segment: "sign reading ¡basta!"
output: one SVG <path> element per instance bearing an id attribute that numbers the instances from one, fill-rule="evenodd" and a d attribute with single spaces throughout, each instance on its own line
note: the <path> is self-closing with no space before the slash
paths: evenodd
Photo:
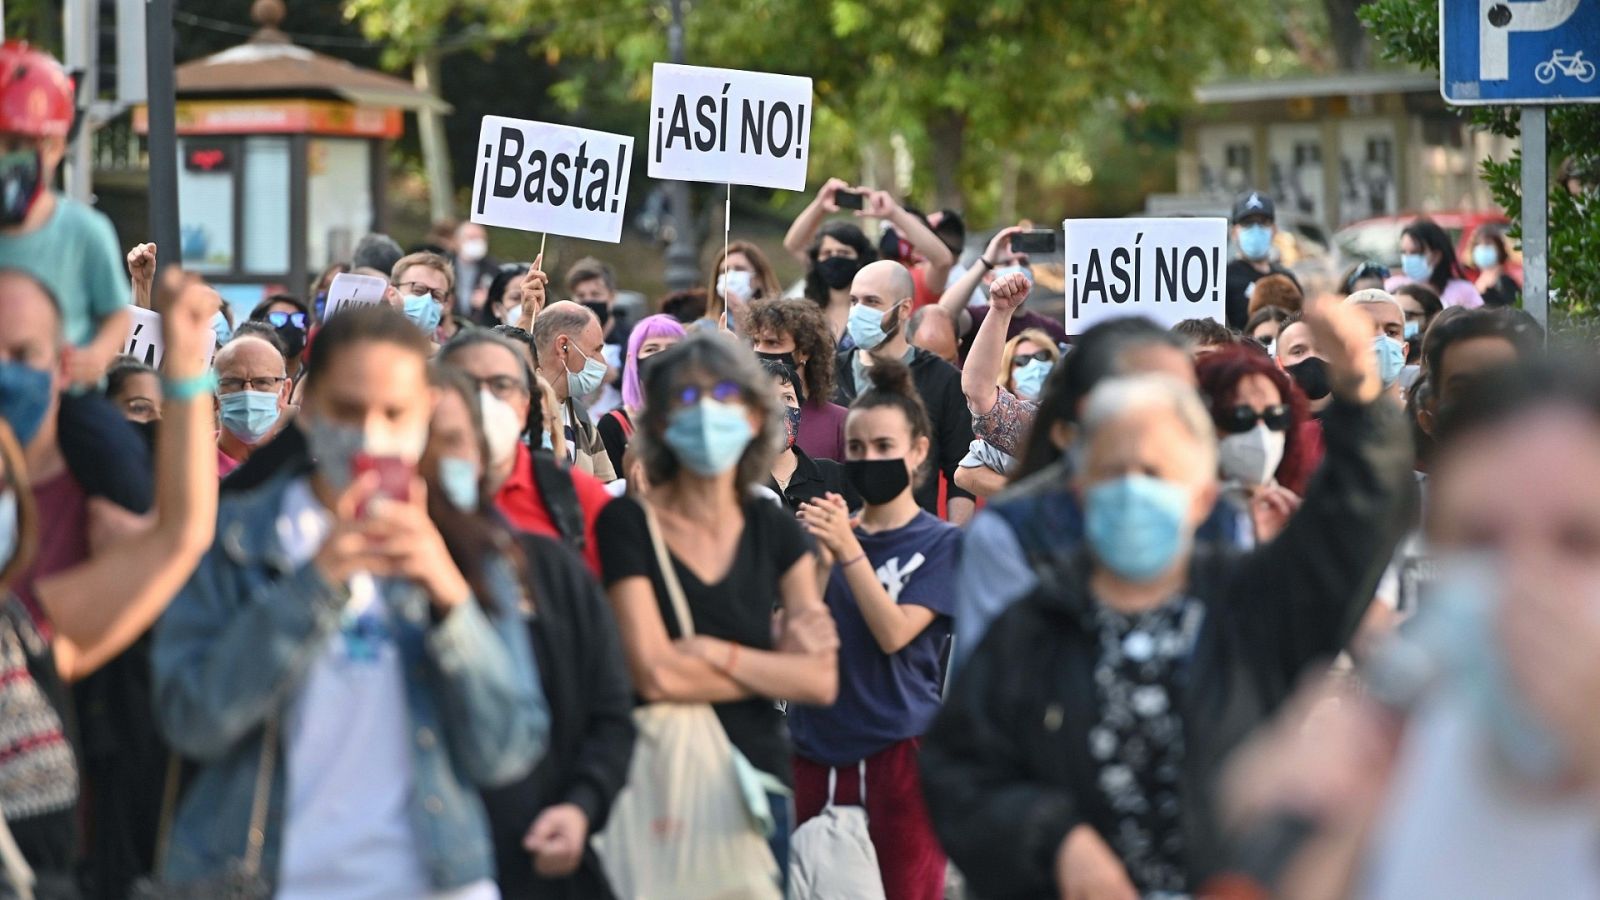
<path id="1" fill-rule="evenodd" d="M 1227 261 L 1227 220 L 1218 218 L 1128 218 L 1124 219 L 1069 219 L 1064 222 L 1064 250 L 1066 282 L 1066 323 L 1068 334 L 1078 335 L 1103 320 L 1125 316 L 1146 316 L 1166 328 L 1188 319 L 1205 318 L 1225 322 L 1224 268 Z"/>
<path id="2" fill-rule="evenodd" d="M 806 187 L 813 85 L 810 78 L 734 70 L 656 63 L 653 73 L 650 125 L 649 175 L 653 178 L 758 186 L 799 191 Z"/>
<path id="3" fill-rule="evenodd" d="M 620 241 L 624 218 L 633 144 L 632 137 L 567 126 L 485 115 L 480 128 L 478 163 L 474 183 L 471 220 L 479 224 L 612 242 Z"/>

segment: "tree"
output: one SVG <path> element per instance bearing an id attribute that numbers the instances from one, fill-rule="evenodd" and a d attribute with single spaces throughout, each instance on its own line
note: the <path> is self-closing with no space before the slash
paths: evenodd
<path id="1" fill-rule="evenodd" d="M 1549 207 L 1548 251 L 1552 317 L 1595 319 L 1600 313 L 1600 217 L 1593 215 L 1600 196 L 1600 105 L 1551 106 L 1548 118 L 1548 160 L 1552 174 Z M 1361 17 L 1373 34 L 1381 56 L 1439 72 L 1439 14 L 1435 0 L 1376 0 L 1361 11 Z M 1521 159 L 1519 154 L 1505 164 L 1485 159 L 1479 168 L 1496 201 L 1513 221 L 1512 236 L 1520 238 L 1521 206 Z M 1474 126 L 1512 137 L 1521 134 L 1516 107 L 1476 107 L 1467 112 Z"/>
<path id="2" fill-rule="evenodd" d="M 693 63 L 812 76 L 820 109 L 814 141 L 826 146 L 859 145 L 902 134 L 927 162 L 937 202 L 959 207 L 973 184 L 996 182 L 1006 148 L 1056 143 L 1106 108 L 1132 113 L 1187 104 L 1195 83 L 1252 40 L 1269 17 L 1264 0 L 1129 0 L 1125 2 L 1057 4 L 1018 0 L 696 0 L 687 11 L 688 60 Z M 432 29 L 454 12 L 460 22 L 494 22 L 497 29 L 522 31 L 552 59 L 579 57 L 613 64 L 574 73 L 554 94 L 569 105 L 595 88 L 586 76 L 620 77 L 627 95 L 637 103 L 647 97 L 651 65 L 666 58 L 665 5 L 658 0 L 617 0 L 601 8 L 580 0 L 347 0 L 347 9 L 369 32 L 395 39 L 408 21 Z M 973 158 L 972 147 L 992 148 Z"/>

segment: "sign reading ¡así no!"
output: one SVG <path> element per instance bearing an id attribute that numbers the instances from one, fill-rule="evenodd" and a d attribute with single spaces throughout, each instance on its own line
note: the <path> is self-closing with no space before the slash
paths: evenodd
<path id="1" fill-rule="evenodd" d="M 497 116 L 485 116 L 480 127 L 479 148 L 472 198 L 471 221 L 478 224 L 519 229 L 615 243 L 621 240 L 634 138 L 587 129 Z"/>
<path id="2" fill-rule="evenodd" d="M 152 310 L 130 305 L 130 330 L 122 349 L 124 355 L 130 356 L 151 367 L 159 370 L 163 362 L 165 349 L 161 315 Z M 214 343 L 208 342 L 204 363 L 209 369 L 216 348 Z"/>
<path id="3" fill-rule="evenodd" d="M 1063 246 L 1066 281 L 1066 331 L 1077 335 L 1103 320 L 1126 316 L 1144 316 L 1166 328 L 1188 319 L 1205 318 L 1225 322 L 1224 274 L 1227 261 L 1228 220 L 1217 218 L 1129 218 L 1121 219 L 1066 219 Z"/>
<path id="4" fill-rule="evenodd" d="M 342 273 L 335 276 L 329 287 L 323 316 L 325 320 L 338 313 L 357 306 L 377 304 L 383 302 L 388 285 L 385 279 L 375 276 L 352 273 Z"/>
<path id="5" fill-rule="evenodd" d="M 812 79 L 776 74 L 656 63 L 653 70 L 648 174 L 653 178 L 757 186 L 798 191 L 805 189 L 812 110 Z"/>

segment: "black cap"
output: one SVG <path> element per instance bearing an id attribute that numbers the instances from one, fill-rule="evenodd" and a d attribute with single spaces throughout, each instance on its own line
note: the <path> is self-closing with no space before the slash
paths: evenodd
<path id="1" fill-rule="evenodd" d="M 1275 221 L 1275 206 L 1270 196 L 1258 191 L 1250 191 L 1242 194 L 1235 201 L 1232 217 L 1234 224 L 1250 216 L 1263 216 L 1269 220 Z"/>

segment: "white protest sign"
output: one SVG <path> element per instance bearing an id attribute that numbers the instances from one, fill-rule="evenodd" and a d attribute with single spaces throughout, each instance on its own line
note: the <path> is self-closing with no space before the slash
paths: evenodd
<path id="1" fill-rule="evenodd" d="M 1144 316 L 1167 328 L 1187 319 L 1206 318 L 1225 323 L 1225 267 L 1227 260 L 1227 220 L 1219 218 L 1129 218 L 1121 219 L 1069 219 L 1064 222 L 1064 256 L 1066 280 L 1066 331 L 1075 336 L 1102 321 L 1123 316 Z"/>
<path id="2" fill-rule="evenodd" d="M 799 191 L 806 187 L 812 103 L 811 78 L 732 70 L 657 63 L 653 72 L 648 173 L 652 178 L 759 186 Z"/>
<path id="3" fill-rule="evenodd" d="M 159 370 L 164 356 L 164 339 L 160 314 L 152 310 L 130 305 L 129 310 L 131 318 L 129 335 L 121 352 Z M 204 364 L 209 369 L 216 348 L 214 342 L 207 342 Z"/>
<path id="4" fill-rule="evenodd" d="M 351 273 L 342 273 L 335 276 L 329 287 L 324 312 L 324 321 L 342 310 L 361 305 L 374 305 L 384 302 L 384 296 L 388 285 L 384 279 L 374 276 Z"/>
<path id="5" fill-rule="evenodd" d="M 542 232 L 616 243 L 621 239 L 634 138 L 600 131 L 496 116 L 483 117 L 478 144 L 480 149 L 474 182 L 471 221 L 478 224 Z"/>

